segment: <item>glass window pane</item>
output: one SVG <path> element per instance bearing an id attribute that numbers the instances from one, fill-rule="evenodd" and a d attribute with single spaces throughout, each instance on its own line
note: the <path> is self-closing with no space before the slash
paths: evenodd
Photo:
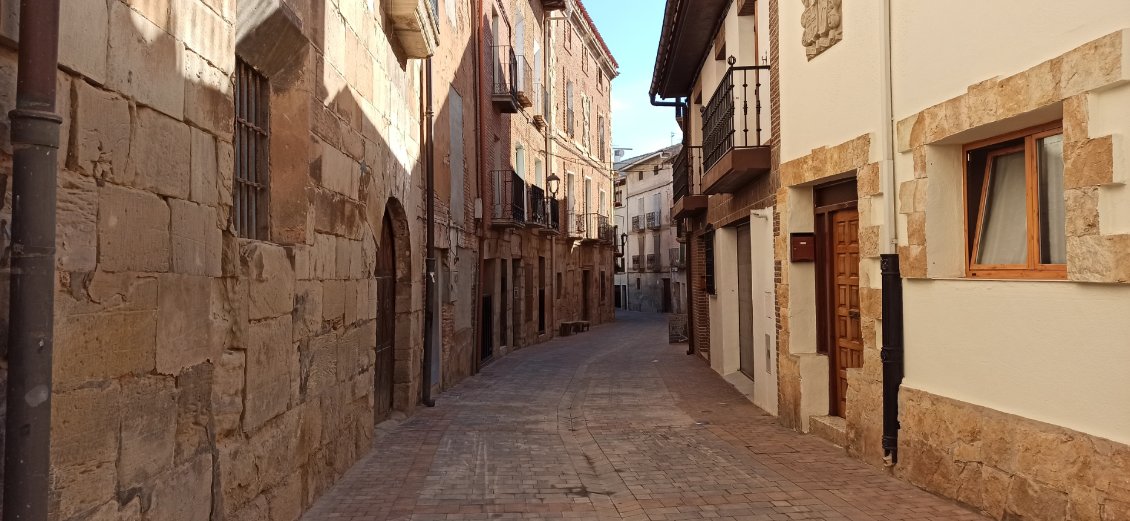
<path id="1" fill-rule="evenodd" d="M 1010 154 L 998 156 L 993 159 L 987 195 L 981 214 L 980 243 L 976 258 L 976 264 L 1000 264 L 1011 265 L 1027 263 L 1027 213 L 1025 181 L 1025 158 L 1022 150 Z"/>
<path id="2" fill-rule="evenodd" d="M 1037 139 L 1037 159 L 1039 171 L 1040 236 L 1041 264 L 1066 264 L 1066 233 L 1064 182 L 1063 136 L 1063 134 Z"/>

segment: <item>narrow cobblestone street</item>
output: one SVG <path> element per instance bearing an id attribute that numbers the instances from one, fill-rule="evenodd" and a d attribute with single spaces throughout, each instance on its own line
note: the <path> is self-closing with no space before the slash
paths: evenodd
<path id="1" fill-rule="evenodd" d="M 713 519 L 742 520 L 976 520 L 982 517 L 858 462 L 824 441 L 787 430 L 747 401 L 706 366 L 684 354 L 685 346 L 667 345 L 665 316 L 621 312 L 618 322 L 517 352 L 485 368 L 482 373 L 441 396 L 437 408 L 423 411 L 379 437 L 372 453 L 363 459 L 305 516 L 304 520 L 481 519 L 623 519 L 648 520 Z"/>

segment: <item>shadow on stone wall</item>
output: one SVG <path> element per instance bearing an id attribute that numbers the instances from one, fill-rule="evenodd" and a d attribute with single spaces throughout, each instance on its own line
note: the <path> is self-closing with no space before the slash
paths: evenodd
<path id="1" fill-rule="evenodd" d="M 254 30 L 237 45 L 233 27 L 239 16 L 229 0 L 200 0 L 182 11 L 157 1 L 128 6 L 118 0 L 72 0 L 64 11 L 59 113 L 64 117 L 59 171 L 52 517 L 62 521 L 144 516 L 148 519 L 294 519 L 371 447 L 376 303 L 373 267 L 385 208 L 397 208 L 399 252 L 397 342 L 406 347 L 397 358 L 398 408 L 411 412 L 420 382 L 422 287 L 421 171 L 419 160 L 419 67 L 396 48 L 374 40 L 367 45 L 344 25 L 347 19 L 373 29 L 365 13 L 337 11 L 328 1 L 258 2 L 271 8 L 290 8 L 264 33 L 279 43 L 299 38 L 294 50 L 276 45 L 254 57 Z M 231 222 L 234 165 L 243 159 L 233 146 L 232 74 L 236 49 L 272 73 L 270 243 L 239 239 Z M 0 111 L 13 105 L 16 52 L 0 48 Z M 5 131 L 0 166 L 4 187 L 12 167 Z M 7 266 L 0 275 L 0 308 L 7 306 Z M 379 30 L 361 32 L 393 39 L 383 15 Z M 10 223 L 9 204 L 2 205 L 0 218 Z M 327 58 L 325 48 L 343 58 Z"/>

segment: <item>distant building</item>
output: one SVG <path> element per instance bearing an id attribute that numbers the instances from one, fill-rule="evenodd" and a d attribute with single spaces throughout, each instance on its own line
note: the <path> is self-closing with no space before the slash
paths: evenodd
<path id="1" fill-rule="evenodd" d="M 615 196 L 616 222 L 621 234 L 620 241 L 623 245 L 622 272 L 616 275 L 616 287 L 621 307 L 628 310 L 680 314 L 685 312 L 686 283 L 683 244 L 677 240 L 676 228 L 671 218 L 670 210 L 672 203 L 672 163 L 682 146 L 677 145 L 624 160 L 614 164 L 617 176 Z"/>

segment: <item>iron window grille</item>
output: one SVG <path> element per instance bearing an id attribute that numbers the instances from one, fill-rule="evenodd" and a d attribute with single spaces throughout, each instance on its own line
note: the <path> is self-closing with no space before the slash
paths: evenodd
<path id="1" fill-rule="evenodd" d="M 268 238 L 269 128 L 269 111 L 270 85 L 268 79 L 238 57 L 236 66 L 234 142 L 235 158 L 233 217 L 239 237 L 262 240 Z"/>

